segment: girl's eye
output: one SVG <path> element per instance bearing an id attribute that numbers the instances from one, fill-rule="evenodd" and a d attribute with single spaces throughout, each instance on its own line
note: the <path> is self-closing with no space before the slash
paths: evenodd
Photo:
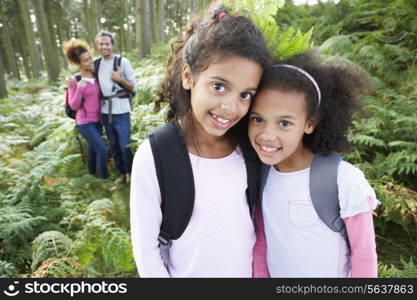
<path id="1" fill-rule="evenodd" d="M 226 88 L 225 87 L 222 83 L 213 83 L 212 85 L 215 90 L 219 92 L 225 92 Z"/>
<path id="2" fill-rule="evenodd" d="M 250 121 L 254 123 L 258 123 L 262 122 L 262 119 L 260 117 L 252 116 L 250 119 Z"/>
<path id="3" fill-rule="evenodd" d="M 292 125 L 291 122 L 285 120 L 281 120 L 279 123 L 280 126 L 284 127 L 288 127 L 288 126 Z"/>
<path id="4" fill-rule="evenodd" d="M 245 92 L 241 94 L 241 98 L 244 100 L 252 100 L 253 96 L 253 94 L 248 92 Z"/>

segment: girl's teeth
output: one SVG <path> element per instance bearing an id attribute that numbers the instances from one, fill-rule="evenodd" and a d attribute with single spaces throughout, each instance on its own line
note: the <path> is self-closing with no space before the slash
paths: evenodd
<path id="1" fill-rule="evenodd" d="M 267 152 L 273 152 L 279 149 L 277 148 L 268 147 L 264 146 L 261 146 L 262 150 L 266 151 Z"/>
<path id="2" fill-rule="evenodd" d="M 220 123 L 225 124 L 229 122 L 230 122 L 230 120 L 224 119 L 218 116 L 213 114 L 213 115 Z"/>

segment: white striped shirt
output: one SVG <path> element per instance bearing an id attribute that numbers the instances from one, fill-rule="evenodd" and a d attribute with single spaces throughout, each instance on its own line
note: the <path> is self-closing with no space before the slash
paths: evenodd
<path id="1" fill-rule="evenodd" d="M 134 159 L 132 173 L 130 206 L 131 212 L 131 226 L 133 250 L 140 277 L 252 277 L 252 270 L 253 248 L 255 241 L 254 227 L 250 215 L 245 192 L 247 185 L 247 178 L 244 160 L 241 153 L 236 150 L 224 158 L 214 159 L 203 158 L 190 154 L 195 186 L 195 202 L 191 219 L 184 233 L 178 240 L 174 240 L 170 252 L 170 260 L 169 271 L 164 267 L 158 247 L 158 239 L 162 217 L 160 206 L 161 202 L 160 192 L 155 170 L 154 161 L 149 141 L 147 139 L 139 148 Z"/>
<path id="2" fill-rule="evenodd" d="M 269 173 L 263 196 L 262 210 L 264 218 L 265 233 L 267 242 L 267 262 L 271 277 L 348 277 L 350 273 L 350 260 L 347 246 L 340 233 L 334 232 L 323 223 L 317 214 L 311 201 L 309 184 L 310 180 L 310 168 L 294 172 L 279 172 L 272 167 Z M 350 217 L 361 213 L 370 211 L 368 200 L 370 196 L 376 199 L 374 191 L 365 178 L 362 172 L 348 162 L 342 161 L 338 170 L 337 180 L 342 218 Z"/>

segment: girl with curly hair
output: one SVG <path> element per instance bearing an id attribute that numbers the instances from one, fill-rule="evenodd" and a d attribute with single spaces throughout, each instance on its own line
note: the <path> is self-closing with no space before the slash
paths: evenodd
<path id="1" fill-rule="evenodd" d="M 94 63 L 91 54 L 91 49 L 86 42 L 73 38 L 64 44 L 63 48 L 65 56 L 70 64 L 79 66 L 80 70 L 79 74 L 69 78 L 70 82 L 70 86 L 68 90 L 69 104 L 72 109 L 76 111 L 76 117 L 75 119 L 77 128 L 81 134 L 88 142 L 88 173 L 95 174 L 97 170 L 103 179 L 108 177 L 107 159 L 109 150 L 102 138 L 101 127 L 99 123 L 100 104 L 99 97 L 99 86 L 94 74 Z M 78 76 L 79 81 L 75 80 Z"/>
<path id="2" fill-rule="evenodd" d="M 266 181 L 257 215 L 258 240 L 255 249 L 256 271 L 258 277 L 267 276 L 269 270 L 271 277 L 375 277 L 377 273 L 377 260 L 373 222 L 373 210 L 377 204 L 375 193 L 360 170 L 342 159 L 337 169 L 337 186 L 340 215 L 347 232 L 348 242 L 339 233 L 334 231 L 323 222 L 316 211 L 310 195 L 310 172 L 313 159 L 317 154 L 326 157 L 334 151 L 342 152 L 348 150 L 349 143 L 347 137 L 348 130 L 352 123 L 352 114 L 359 105 L 359 97 L 367 88 L 367 77 L 361 70 L 332 63 L 323 64 L 314 53 L 307 53 L 272 66 L 265 71 L 260 86 L 249 115 L 249 137 L 252 145 L 263 163 L 272 167 L 266 169 Z"/>
<path id="3" fill-rule="evenodd" d="M 195 194 L 191 217 L 186 229 L 177 240 L 166 235 L 161 228 L 164 213 L 151 145 L 148 138 L 141 144 L 133 159 L 130 207 L 133 250 L 140 277 L 251 277 L 255 234 L 246 194 L 247 185 L 245 161 L 237 141 L 238 123 L 246 125 L 241 133 L 247 135 L 246 123 L 243 119 L 257 90 L 264 67 L 270 65 L 271 59 L 264 39 L 261 33 L 247 17 L 229 14 L 229 9 L 222 5 L 216 5 L 210 12 L 193 20 L 183 38 L 173 44 L 167 73 L 158 95 L 157 104 L 168 101 L 169 107 L 167 119 L 180 127 L 180 135 L 184 145 L 185 156 L 189 160 L 194 180 Z M 169 245 L 169 258 L 160 252 L 163 245 Z M 177 181 L 184 180 L 179 174 Z M 169 239 L 169 243 L 160 239 Z M 178 210 L 185 208 L 179 205 Z"/>

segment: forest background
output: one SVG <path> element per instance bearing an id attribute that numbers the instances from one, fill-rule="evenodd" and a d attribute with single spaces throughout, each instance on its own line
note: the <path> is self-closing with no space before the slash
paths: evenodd
<path id="1" fill-rule="evenodd" d="M 61 45 L 72 37 L 83 38 L 93 46 L 95 34 L 103 28 L 116 34 L 116 52 L 130 59 L 134 67 L 138 90 L 132 114 L 132 151 L 136 149 L 152 129 L 163 124 L 165 109 L 154 115 L 152 100 L 164 72 L 171 39 L 179 34 L 191 16 L 206 8 L 210 1 L 148 0 L 0 0 L 0 277 L 138 277 L 132 254 L 129 225 L 129 186 L 113 184 L 116 172 L 106 181 L 85 173 L 86 144 L 74 131 L 74 121 L 64 115 L 64 78 L 78 71 L 68 66 L 61 51 Z M 417 45 L 417 2 L 413 0 L 347 0 L 320 2 L 315 5 L 296 5 L 290 0 L 286 0 L 274 16 L 278 26 L 278 37 L 284 54 L 306 43 L 320 52 L 326 60 L 347 64 L 355 62 L 370 73 L 373 85 L 373 92 L 364 99 L 364 111 L 355 116 L 355 128 L 348 134 L 353 146 L 344 158 L 362 169 L 375 190 L 380 203 L 375 221 L 380 277 L 417 277 Z"/>

